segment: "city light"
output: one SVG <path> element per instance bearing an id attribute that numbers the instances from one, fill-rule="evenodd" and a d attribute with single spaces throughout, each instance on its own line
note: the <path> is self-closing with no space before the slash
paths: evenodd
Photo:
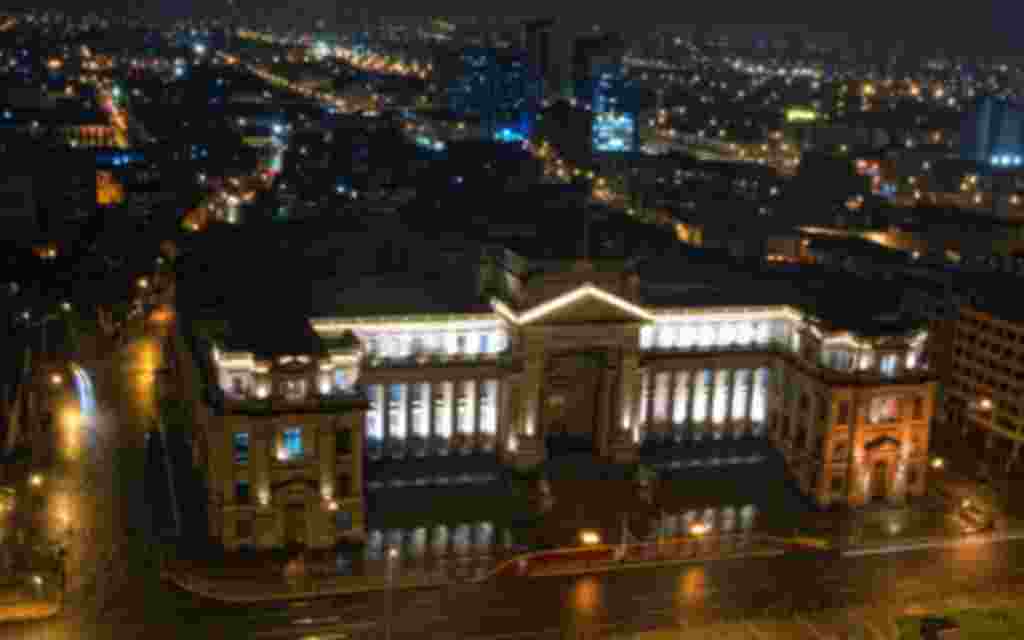
<path id="1" fill-rule="evenodd" d="M 37 472 L 31 474 L 29 478 L 29 485 L 34 488 L 38 488 L 42 486 L 44 482 L 44 476 Z"/>
<path id="2" fill-rule="evenodd" d="M 50 381 L 53 386 L 60 386 L 63 382 L 63 376 L 58 373 L 53 373 L 50 377 Z"/>
<path id="3" fill-rule="evenodd" d="M 689 529 L 690 533 L 695 536 L 699 537 L 705 535 L 711 531 L 711 526 L 703 522 L 698 522 L 691 525 Z"/>
<path id="4" fill-rule="evenodd" d="M 931 462 L 931 468 L 936 470 L 940 470 L 944 468 L 945 462 L 943 458 L 934 458 Z"/>
<path id="5" fill-rule="evenodd" d="M 583 545 L 591 546 L 601 544 L 601 536 L 597 531 L 591 530 L 585 530 L 580 533 L 580 540 Z"/>

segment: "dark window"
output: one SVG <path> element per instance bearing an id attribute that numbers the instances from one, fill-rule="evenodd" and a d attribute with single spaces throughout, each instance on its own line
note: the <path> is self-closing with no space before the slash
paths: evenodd
<path id="1" fill-rule="evenodd" d="M 352 494 L 352 485 L 351 476 L 346 473 L 341 473 L 336 477 L 335 495 L 338 497 L 345 497 Z"/>
<path id="2" fill-rule="evenodd" d="M 837 423 L 843 425 L 849 424 L 850 418 L 850 402 L 845 400 L 839 403 L 838 412 Z"/>
<path id="3" fill-rule="evenodd" d="M 338 456 L 350 455 L 352 451 L 352 433 L 351 429 L 345 428 L 338 431 L 336 435 L 336 452 Z"/>
<path id="4" fill-rule="evenodd" d="M 236 432 L 234 435 L 234 457 L 236 463 L 247 463 L 249 458 L 249 432 Z"/>
<path id="5" fill-rule="evenodd" d="M 250 489 L 248 481 L 237 481 L 235 485 L 235 501 L 239 504 L 248 504 L 250 501 Z"/>
<path id="6" fill-rule="evenodd" d="M 919 420 L 924 418 L 924 401 L 922 397 L 919 396 L 914 398 L 913 405 L 913 420 Z"/>
<path id="7" fill-rule="evenodd" d="M 842 491 L 844 486 L 844 477 L 840 475 L 832 476 L 831 483 L 831 490 L 834 494 Z"/>
<path id="8" fill-rule="evenodd" d="M 250 539 L 253 534 L 253 525 L 252 520 L 244 519 L 236 521 L 236 536 L 240 539 Z"/>
<path id="9" fill-rule="evenodd" d="M 335 511 L 335 522 L 336 530 L 340 532 L 343 531 L 350 531 L 353 527 L 353 518 L 351 512 L 344 510 Z"/>

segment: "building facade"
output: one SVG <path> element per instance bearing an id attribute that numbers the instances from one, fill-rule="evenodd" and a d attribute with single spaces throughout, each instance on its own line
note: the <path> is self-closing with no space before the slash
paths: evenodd
<path id="1" fill-rule="evenodd" d="M 275 546 L 292 542 L 321 547 L 364 536 L 363 464 L 399 466 L 482 455 L 525 469 L 565 453 L 585 451 L 608 461 L 631 462 L 647 451 L 704 441 L 762 442 L 779 450 L 800 488 L 820 505 L 858 506 L 877 499 L 896 503 L 923 494 L 936 386 L 926 360 L 926 332 L 913 327 L 896 332 L 858 332 L 831 324 L 791 304 L 709 305 L 693 299 L 688 291 L 642 282 L 636 271 L 619 263 L 550 263 L 525 275 L 490 267 L 489 305 L 470 305 L 462 312 L 361 316 L 337 314 L 309 319 L 325 352 L 260 359 L 250 352 L 214 352 L 217 378 L 226 403 L 209 443 L 221 514 L 215 526 L 227 546 Z"/>
<path id="2" fill-rule="evenodd" d="M 761 439 L 774 443 L 784 454 L 803 489 L 821 504 L 861 504 L 876 497 L 895 501 L 923 493 L 929 429 L 936 387 L 924 363 L 925 331 L 893 336 L 858 336 L 841 329 L 822 330 L 820 322 L 792 306 L 697 307 L 646 303 L 637 275 L 585 265 L 535 276 L 491 301 L 492 312 L 430 317 L 313 318 L 313 328 L 328 342 L 342 336 L 356 337 L 362 362 L 358 382 L 368 396 L 365 430 L 368 461 L 491 452 L 510 466 L 534 466 L 569 445 L 615 461 L 633 461 L 642 445 L 698 440 Z"/>
<path id="3" fill-rule="evenodd" d="M 948 367 L 943 376 L 945 417 L 948 424 L 960 426 L 960 436 L 977 460 L 988 463 L 991 473 L 1024 471 L 1020 455 L 1024 436 L 1024 357 L 1024 325 L 1014 316 L 984 307 L 964 305 L 949 323 L 951 346 Z"/>
<path id="4" fill-rule="evenodd" d="M 354 356 L 342 353 L 321 359 L 305 353 L 258 360 L 253 353 L 214 351 L 213 358 L 223 399 L 222 411 L 210 421 L 208 467 L 211 488 L 211 530 L 229 550 L 245 547 L 262 548 L 295 545 L 324 548 L 346 541 L 362 541 L 366 536 L 362 469 L 365 402 L 352 383 L 356 378 Z"/>

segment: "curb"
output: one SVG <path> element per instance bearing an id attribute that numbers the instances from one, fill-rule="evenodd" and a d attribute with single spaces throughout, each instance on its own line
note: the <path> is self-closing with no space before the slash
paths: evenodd
<path id="1" fill-rule="evenodd" d="M 341 588 L 328 588 L 313 590 L 280 592 L 250 595 L 236 595 L 217 592 L 196 584 L 191 584 L 176 574 L 164 572 L 161 577 L 182 590 L 207 599 L 223 603 L 240 605 L 297 600 L 305 600 L 329 597 L 386 591 L 390 590 L 401 591 L 434 588 L 454 584 L 476 583 L 482 581 L 474 580 L 459 582 L 447 580 L 428 580 L 400 582 L 392 586 L 373 584 L 357 585 Z"/>
<path id="2" fill-rule="evenodd" d="M 522 576 L 528 578 L 562 577 L 576 575 L 583 575 L 665 567 L 705 564 L 715 562 L 743 559 L 764 558 L 778 557 L 786 554 L 786 550 L 767 550 L 736 554 L 732 554 L 709 558 L 684 558 L 669 560 L 663 560 L 636 562 L 558 571 L 550 571 Z"/>

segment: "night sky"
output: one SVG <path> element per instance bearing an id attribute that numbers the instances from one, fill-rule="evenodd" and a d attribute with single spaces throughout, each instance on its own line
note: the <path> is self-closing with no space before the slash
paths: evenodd
<path id="1" fill-rule="evenodd" d="M 718 0 L 698 3 L 632 0 L 628 3 L 514 3 L 517 12 L 535 10 L 571 21 L 580 30 L 593 24 L 641 34 L 662 25 L 677 25 L 684 29 L 696 23 L 715 24 L 715 28 L 739 39 L 770 38 L 795 30 L 829 35 L 820 38 L 835 42 L 868 39 L 878 43 L 902 40 L 910 47 L 950 52 L 1024 54 L 1020 33 L 1024 9 L 1018 0 L 1000 0 L 948 3 L 920 0 L 862 0 L 842 2 L 815 0 L 780 0 L 773 2 L 755 2 L 751 0 Z M 315 19 L 322 16 L 328 24 L 357 23 L 362 5 L 350 5 L 331 0 L 234 0 L 246 18 L 254 23 L 271 22 L 282 26 L 308 23 L 310 30 Z M 118 11 L 164 17 L 209 16 L 228 13 L 230 0 L 110 0 L 103 5 Z M 385 16 L 413 16 L 425 14 L 451 16 L 471 15 L 482 8 L 476 0 L 448 0 L 426 4 L 412 0 L 381 0 L 372 4 L 372 12 Z M 79 11 L 102 5 L 77 0 L 49 0 L 52 6 Z M 521 16 L 498 16 L 513 22 Z M 489 3 L 496 10 L 504 3 Z"/>

